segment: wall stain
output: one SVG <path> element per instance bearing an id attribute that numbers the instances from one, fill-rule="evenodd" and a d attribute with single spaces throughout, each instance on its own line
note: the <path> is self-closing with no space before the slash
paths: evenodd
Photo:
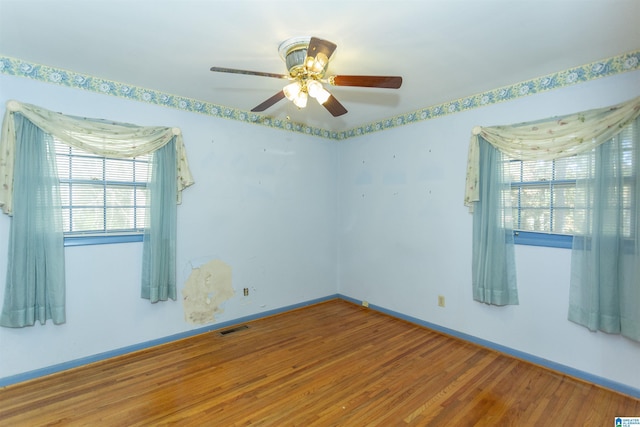
<path id="1" fill-rule="evenodd" d="M 222 304 L 235 295 L 232 285 L 232 271 L 230 266 L 220 260 L 213 260 L 209 262 L 193 269 L 182 290 L 183 302 L 183 307 L 186 321 L 193 324 L 204 324 L 213 322 L 215 319 L 215 315 L 223 312 Z"/>

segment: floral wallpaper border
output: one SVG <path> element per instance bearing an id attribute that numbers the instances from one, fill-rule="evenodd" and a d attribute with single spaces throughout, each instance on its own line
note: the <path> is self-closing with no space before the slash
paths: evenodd
<path id="1" fill-rule="evenodd" d="M 617 56 L 508 86 L 418 110 L 379 121 L 372 122 L 349 130 L 337 132 L 305 125 L 211 103 L 160 92 L 100 78 L 46 66 L 8 57 L 0 56 L 0 74 L 12 75 L 94 92 L 222 118 L 256 124 L 278 129 L 312 135 L 334 140 L 342 140 L 414 123 L 535 94 L 565 87 L 596 79 L 621 73 L 640 69 L 640 50 Z"/>

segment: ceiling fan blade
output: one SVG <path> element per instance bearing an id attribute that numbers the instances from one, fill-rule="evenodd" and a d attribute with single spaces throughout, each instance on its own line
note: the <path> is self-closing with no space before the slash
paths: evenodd
<path id="1" fill-rule="evenodd" d="M 317 58 L 318 54 L 323 54 L 328 60 L 332 56 L 337 47 L 337 45 L 329 41 L 321 39 L 315 37 L 311 37 L 309 43 L 307 51 L 307 57 Z"/>
<path id="2" fill-rule="evenodd" d="M 333 95 L 329 95 L 331 96 L 322 105 L 335 117 L 337 117 L 347 113 L 346 109 Z"/>
<path id="3" fill-rule="evenodd" d="M 402 83 L 402 77 L 398 76 L 372 76 L 350 75 L 337 75 L 335 76 L 331 76 L 328 80 L 331 85 L 340 86 L 372 87 L 379 88 L 386 88 L 397 89 L 401 87 Z"/>
<path id="4" fill-rule="evenodd" d="M 231 73 L 236 74 L 253 75 L 267 77 L 286 79 L 288 79 L 291 77 L 288 75 L 281 74 L 262 72 L 236 69 L 220 67 L 211 67 L 209 71 L 218 72 Z"/>
<path id="5" fill-rule="evenodd" d="M 260 112 L 264 111 L 281 100 L 285 98 L 285 93 L 281 90 L 273 96 L 268 99 L 251 110 L 253 112 Z"/>
<path id="6" fill-rule="evenodd" d="M 331 57 L 336 49 L 337 45 L 329 41 L 321 39 L 315 37 L 311 37 L 308 46 L 304 65 L 307 70 L 314 73 L 324 73 Z"/>

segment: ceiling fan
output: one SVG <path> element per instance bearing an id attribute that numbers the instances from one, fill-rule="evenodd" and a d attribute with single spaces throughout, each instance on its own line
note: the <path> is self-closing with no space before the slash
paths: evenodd
<path id="1" fill-rule="evenodd" d="M 337 45 L 329 41 L 314 37 L 296 37 L 282 42 L 279 47 L 279 54 L 285 62 L 288 70 L 288 74 L 281 74 L 216 67 L 211 67 L 210 71 L 229 73 L 252 75 L 290 80 L 291 82 L 280 91 L 252 109 L 251 112 L 261 112 L 285 98 L 291 101 L 299 108 L 306 107 L 309 95 L 323 105 L 335 118 L 344 114 L 348 111 L 323 85 L 381 88 L 398 89 L 402 83 L 402 77 L 398 76 L 333 75 L 325 76 L 329 62 L 335 50 Z"/>

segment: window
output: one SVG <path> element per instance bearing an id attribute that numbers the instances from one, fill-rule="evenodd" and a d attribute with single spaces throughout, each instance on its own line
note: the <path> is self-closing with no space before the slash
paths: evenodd
<path id="1" fill-rule="evenodd" d="M 574 220 L 576 196 L 576 183 L 578 179 L 586 178 L 587 172 L 587 167 L 585 159 L 574 156 L 553 160 L 537 160 L 527 161 L 509 160 L 507 170 L 511 184 L 511 195 L 510 199 L 513 212 L 513 230 L 572 235 L 579 231 Z"/>
<path id="2" fill-rule="evenodd" d="M 63 226 L 66 241 L 78 241 L 77 237 L 134 236 L 141 236 L 145 226 L 147 203 L 147 185 L 149 173 L 150 155 L 135 158 L 121 159 L 98 156 L 67 145 L 55 140 L 56 157 L 58 173 L 60 180 Z"/>
<path id="3" fill-rule="evenodd" d="M 588 156 L 579 155 L 555 160 L 538 160 L 524 161 L 508 159 L 505 171 L 507 178 L 511 183 L 510 195 L 507 199 L 511 202 L 512 217 L 516 243 L 563 247 L 571 248 L 571 239 L 574 234 L 583 234 L 586 230 L 579 229 L 586 213 L 584 195 L 578 184 L 580 180 L 593 175 L 594 165 L 590 165 Z M 621 149 L 618 160 L 620 172 L 623 178 L 623 189 L 621 194 L 610 197 L 622 197 L 623 209 L 621 213 L 624 236 L 632 237 L 632 194 L 631 181 L 634 171 L 633 146 L 632 140 L 635 126 L 629 125 L 620 133 Z"/>

